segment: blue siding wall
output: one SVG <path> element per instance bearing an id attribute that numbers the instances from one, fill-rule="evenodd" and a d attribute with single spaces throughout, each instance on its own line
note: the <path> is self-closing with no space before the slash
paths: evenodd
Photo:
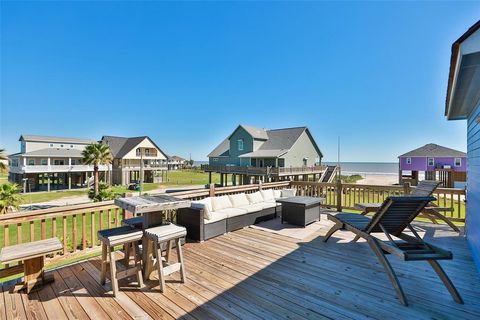
<path id="1" fill-rule="evenodd" d="M 467 133 L 467 151 L 468 155 L 467 182 L 467 238 L 472 251 L 473 257 L 477 267 L 480 271 L 480 125 L 476 120 L 480 115 L 480 106 L 479 104 L 468 118 Z"/>

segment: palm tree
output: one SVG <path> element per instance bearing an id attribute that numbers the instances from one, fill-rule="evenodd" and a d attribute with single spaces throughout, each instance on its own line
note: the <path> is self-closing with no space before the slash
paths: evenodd
<path id="1" fill-rule="evenodd" d="M 3 161 L 6 160 L 8 161 L 8 157 L 4 154 L 5 150 L 6 149 L 2 148 L 0 150 L 0 168 L 1 170 L 5 170 L 7 167 Z"/>
<path id="2" fill-rule="evenodd" d="M 21 202 L 20 189 L 18 185 L 13 183 L 7 183 L 0 185 L 0 214 L 5 213 L 13 209 L 18 209 Z"/>
<path id="3" fill-rule="evenodd" d="M 94 166 L 94 187 L 95 195 L 98 195 L 99 191 L 99 172 L 98 174 L 99 165 L 109 165 L 112 161 L 112 156 L 109 148 L 107 145 L 100 143 L 89 144 L 82 152 L 83 159 L 83 163 Z"/>

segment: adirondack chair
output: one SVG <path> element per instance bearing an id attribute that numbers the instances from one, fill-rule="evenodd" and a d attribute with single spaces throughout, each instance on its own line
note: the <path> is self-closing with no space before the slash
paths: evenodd
<path id="1" fill-rule="evenodd" d="M 454 208 L 440 207 L 433 203 L 431 203 L 426 206 L 422 212 L 422 216 L 430 219 L 433 223 L 437 223 L 436 220 L 441 220 L 451 227 L 455 232 L 461 232 L 456 225 L 440 212 L 452 212 Z M 419 182 L 418 186 L 407 196 L 431 196 L 435 190 L 442 182 L 429 180 L 424 180 Z M 362 211 L 361 214 L 364 215 L 371 212 L 375 212 L 381 207 L 382 203 L 358 203 L 354 206 Z"/>
<path id="2" fill-rule="evenodd" d="M 407 305 L 406 297 L 396 275 L 384 254 L 392 254 L 405 261 L 411 261 L 426 260 L 432 267 L 457 303 L 463 304 L 463 301 L 453 284 L 436 260 L 452 260 L 453 256 L 451 252 L 437 247 L 424 241 L 410 224 L 424 208 L 436 198 L 429 196 L 405 196 L 401 197 L 388 197 L 377 212 L 372 218 L 354 213 L 343 212 L 328 214 L 328 219 L 336 223 L 323 238 L 325 243 L 337 230 L 347 230 L 352 232 L 357 236 L 365 239 L 383 266 L 397 293 L 398 298 L 403 305 Z M 383 241 L 372 235 L 372 233 L 383 233 L 387 236 L 388 241 Z M 412 232 L 413 236 L 404 233 L 406 227 Z"/>

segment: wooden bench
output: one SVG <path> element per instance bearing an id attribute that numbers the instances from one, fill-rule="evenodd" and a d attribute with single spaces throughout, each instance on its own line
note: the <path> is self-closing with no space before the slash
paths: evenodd
<path id="1" fill-rule="evenodd" d="M 53 275 L 45 275 L 44 270 L 44 264 L 45 256 L 49 254 L 53 254 L 59 251 L 63 250 L 63 246 L 58 238 L 54 237 L 49 239 L 41 240 L 2 248 L 0 255 L 0 262 L 3 264 L 8 264 L 16 262 L 23 262 L 24 270 L 24 282 L 16 286 L 14 290 L 15 292 L 24 288 L 26 288 L 29 294 L 33 288 L 53 281 Z"/>

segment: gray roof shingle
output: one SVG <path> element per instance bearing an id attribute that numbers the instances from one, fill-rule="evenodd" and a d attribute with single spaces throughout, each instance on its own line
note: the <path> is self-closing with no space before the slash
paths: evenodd
<path id="1" fill-rule="evenodd" d="M 113 158 L 121 158 L 129 152 L 136 146 L 146 139 L 149 139 L 156 148 L 166 157 L 168 156 L 156 145 L 154 141 L 147 136 L 133 137 L 129 138 L 125 137 L 109 136 L 103 136 L 101 141 L 109 146 L 110 150 L 112 154 Z"/>
<path id="2" fill-rule="evenodd" d="M 67 143 L 88 144 L 96 143 L 98 141 L 91 139 L 86 139 L 70 138 L 62 137 L 46 136 L 36 135 L 22 134 L 19 139 L 19 141 L 24 140 L 24 141 L 41 142 Z"/>
<path id="3" fill-rule="evenodd" d="M 468 155 L 464 152 L 445 147 L 436 144 L 430 143 L 401 155 L 398 157 L 465 157 Z"/>

